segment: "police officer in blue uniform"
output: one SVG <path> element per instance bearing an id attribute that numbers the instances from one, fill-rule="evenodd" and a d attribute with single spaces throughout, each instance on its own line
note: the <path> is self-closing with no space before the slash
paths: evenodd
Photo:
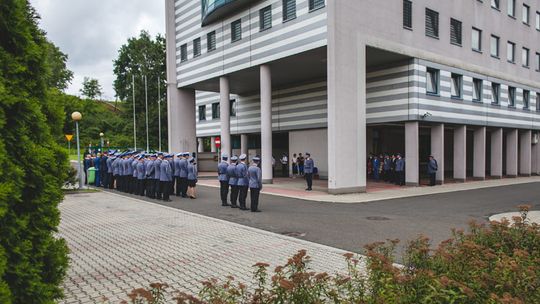
<path id="1" fill-rule="evenodd" d="M 231 162 L 228 167 L 227 170 L 227 174 L 230 188 L 230 194 L 231 208 L 238 208 L 237 202 L 238 196 L 238 190 L 236 174 L 236 164 L 238 159 L 239 158 L 235 155 L 231 157 Z"/>
<path id="2" fill-rule="evenodd" d="M 163 192 L 162 193 L 162 197 L 163 201 L 170 202 L 170 184 L 172 181 L 172 169 L 170 164 L 169 161 L 172 157 L 172 154 L 168 154 L 163 157 L 163 158 L 160 163 L 160 174 L 159 179 L 160 183 L 160 187 Z"/>
<path id="3" fill-rule="evenodd" d="M 437 162 L 434 158 L 433 155 L 429 155 L 428 165 L 427 168 L 428 174 L 430 178 L 430 186 L 435 186 L 436 184 L 436 174 L 438 170 L 438 166 Z"/>
<path id="4" fill-rule="evenodd" d="M 180 165 L 180 160 L 183 156 L 182 157 L 182 153 L 178 153 L 174 159 L 173 162 L 174 173 L 173 174 L 174 181 L 176 185 L 175 190 L 175 195 L 177 196 L 181 196 L 181 189 L 180 174 L 181 170 Z"/>
<path id="5" fill-rule="evenodd" d="M 116 152 L 118 153 L 115 153 L 115 158 L 112 163 L 113 173 L 113 178 L 115 182 L 115 184 L 113 184 L 113 188 L 114 188 L 117 190 L 119 190 L 120 184 L 121 183 L 120 178 L 120 166 L 119 166 L 122 154 L 120 152 Z"/>
<path id="6" fill-rule="evenodd" d="M 405 185 L 405 161 L 402 157 L 401 154 L 397 154 L 396 166 L 395 169 L 397 176 L 397 182 L 396 184 L 401 186 Z"/>
<path id="7" fill-rule="evenodd" d="M 254 157 L 251 165 L 248 170 L 249 183 L 250 197 L 250 206 L 251 212 L 261 212 L 258 208 L 259 202 L 259 195 L 262 188 L 262 174 L 261 170 L 258 166 L 260 159 L 259 157 Z"/>
<path id="8" fill-rule="evenodd" d="M 227 171 L 228 165 L 229 165 L 227 161 L 229 156 L 225 153 L 223 153 L 222 156 L 222 160 L 218 165 L 218 179 L 220 183 L 220 195 L 222 206 L 231 206 L 227 203 L 228 191 L 229 187 Z"/>
<path id="9" fill-rule="evenodd" d="M 94 184 L 96 187 L 100 187 L 101 183 L 101 175 L 100 177 L 101 171 L 100 172 L 101 162 L 101 154 L 100 156 L 99 152 L 93 160 L 95 171 L 95 179 Z"/>
<path id="10" fill-rule="evenodd" d="M 112 189 L 114 188 L 114 184 L 113 163 L 116 158 L 115 151 L 111 151 L 110 150 L 109 155 L 106 161 L 107 169 L 107 183 L 105 186 L 110 189 Z"/>
<path id="11" fill-rule="evenodd" d="M 188 167 L 188 162 L 189 152 L 183 152 L 182 154 L 182 158 L 180 159 L 178 164 L 180 172 L 179 171 L 180 187 L 180 194 L 183 198 L 187 197 L 187 187 Z"/>
<path id="12" fill-rule="evenodd" d="M 307 189 L 306 187 L 307 192 L 312 190 L 312 183 L 314 170 L 315 166 L 314 161 L 311 157 L 310 153 L 306 153 L 306 157 L 304 163 L 304 173 L 307 184 Z"/>
<path id="13" fill-rule="evenodd" d="M 187 169 L 188 169 L 187 184 L 188 188 L 187 193 L 188 191 L 188 196 L 192 199 L 196 199 L 196 186 L 198 173 L 197 168 L 194 157 L 190 157 L 188 160 L 188 164 Z"/>
<path id="14" fill-rule="evenodd" d="M 139 155 L 134 155 L 134 156 L 131 161 L 132 170 L 133 170 L 131 183 L 132 191 L 133 194 L 138 195 L 139 191 L 138 187 L 138 171 L 137 173 L 139 159 L 141 155 L 142 154 L 137 154 Z"/>
<path id="15" fill-rule="evenodd" d="M 239 194 L 238 193 L 238 198 L 240 205 L 240 210 L 248 210 L 246 206 L 246 201 L 249 184 L 248 174 L 247 173 L 248 169 L 246 164 L 246 160 L 247 156 L 243 154 L 239 156 L 240 163 L 236 167 L 236 173 L 238 190 Z"/>
<path id="16" fill-rule="evenodd" d="M 136 165 L 137 179 L 137 193 L 140 197 L 145 195 L 145 183 L 146 173 L 145 158 L 145 154 L 141 154 L 138 159 L 138 161 Z"/>
<path id="17" fill-rule="evenodd" d="M 151 154 L 150 156 L 149 154 L 149 159 L 145 162 L 146 184 L 146 196 L 149 198 L 155 198 L 155 180 L 154 178 L 155 174 L 155 170 L 154 163 L 157 155 L 155 154 Z"/>
<path id="18" fill-rule="evenodd" d="M 101 157 L 101 162 L 100 166 L 101 172 L 101 186 L 103 186 L 105 188 L 109 187 L 108 186 L 108 168 L 107 164 L 108 156 L 108 152 L 106 151 L 104 151 Z"/>
<path id="19" fill-rule="evenodd" d="M 161 174 L 160 173 L 161 168 L 161 164 L 163 160 L 163 153 L 158 151 L 156 160 L 154 162 L 154 169 L 155 189 L 155 198 L 158 199 L 162 199 L 162 192 L 163 190 L 161 186 L 162 184 L 160 181 Z"/>

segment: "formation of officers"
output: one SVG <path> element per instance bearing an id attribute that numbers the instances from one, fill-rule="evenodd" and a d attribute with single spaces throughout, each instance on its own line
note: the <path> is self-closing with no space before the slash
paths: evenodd
<path id="1" fill-rule="evenodd" d="M 221 161 L 218 165 L 218 179 L 220 183 L 220 194 L 222 206 L 229 206 L 241 210 L 251 210 L 251 212 L 261 212 L 258 208 L 259 202 L 259 195 L 262 188 L 262 173 L 259 166 L 260 162 L 260 157 L 254 157 L 250 166 L 247 165 L 247 157 L 244 153 L 238 157 L 236 155 L 231 157 L 228 163 L 228 155 L 224 153 L 221 158 Z M 250 195 L 250 208 L 248 209 L 246 203 L 248 188 Z M 230 188 L 230 204 L 228 203 L 229 195 Z"/>
<path id="2" fill-rule="evenodd" d="M 106 173 L 106 177 L 100 181 L 96 180 L 96 186 L 102 186 L 128 193 L 166 201 L 170 201 L 170 194 L 182 197 L 196 198 L 197 168 L 195 160 L 188 152 L 175 154 L 170 154 L 159 152 L 153 154 L 130 151 L 124 152 L 109 151 L 100 157 L 107 158 L 100 169 L 101 173 Z"/>

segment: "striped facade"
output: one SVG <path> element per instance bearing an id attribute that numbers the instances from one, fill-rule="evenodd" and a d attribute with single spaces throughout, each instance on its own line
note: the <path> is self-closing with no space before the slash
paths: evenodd
<path id="1" fill-rule="evenodd" d="M 278 0 L 259 1 L 253 6 L 225 19 L 201 28 L 201 4 L 199 0 L 176 0 L 175 5 L 176 49 L 176 60 L 177 82 L 178 87 L 187 86 L 205 80 L 217 77 L 275 60 L 327 45 L 327 19 L 326 7 L 309 12 L 308 0 L 297 0 L 296 5 L 296 18 L 283 22 L 282 1 Z M 272 27 L 260 32 L 259 23 L 259 10 L 271 4 L 272 9 Z M 239 41 L 231 42 L 231 22 L 241 19 L 242 37 Z M 216 31 L 216 49 L 209 52 L 207 48 L 207 34 Z M 193 41 L 199 37 L 201 41 L 201 54 L 194 58 Z M 182 45 L 187 45 L 187 60 L 181 61 L 180 54 Z"/>

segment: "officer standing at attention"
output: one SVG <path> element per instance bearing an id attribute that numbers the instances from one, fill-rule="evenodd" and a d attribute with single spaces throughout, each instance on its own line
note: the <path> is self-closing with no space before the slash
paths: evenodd
<path id="1" fill-rule="evenodd" d="M 429 157 L 429 159 L 427 169 L 430 179 L 430 186 L 435 186 L 436 184 L 436 174 L 438 170 L 438 166 L 437 162 L 431 154 Z"/>
<path id="2" fill-rule="evenodd" d="M 248 170 L 250 194 L 250 206 L 251 212 L 261 212 L 258 208 L 259 196 L 260 192 L 262 189 L 262 174 L 261 169 L 257 166 L 261 159 L 258 157 L 254 157 L 251 165 Z"/>
<path id="3" fill-rule="evenodd" d="M 397 154 L 396 167 L 397 181 L 397 185 L 401 186 L 405 185 L 405 171 L 404 173 L 405 167 L 405 161 L 402 157 L 401 154 Z"/>
<path id="4" fill-rule="evenodd" d="M 190 157 L 188 160 L 188 170 L 187 185 L 188 187 L 187 194 L 191 199 L 195 199 L 196 197 L 196 187 L 198 172 L 196 163 L 194 157 Z"/>
<path id="5" fill-rule="evenodd" d="M 155 173 L 154 162 L 156 158 L 156 154 L 151 154 L 150 156 L 149 154 L 149 159 L 145 162 L 146 188 L 146 196 L 149 198 L 155 198 L 155 184 L 154 177 Z"/>
<path id="6" fill-rule="evenodd" d="M 102 153 L 101 160 L 100 169 L 101 169 L 100 173 L 101 177 L 101 185 L 99 185 L 104 187 L 104 188 L 108 187 L 108 166 L 107 168 L 108 153 L 109 152 L 105 151 Z"/>
<path id="7" fill-rule="evenodd" d="M 132 184 L 133 194 L 138 195 L 139 191 L 138 186 L 139 185 L 138 180 L 138 168 L 139 158 L 144 154 L 138 154 L 140 155 L 135 155 L 135 157 L 133 158 L 131 163 L 133 171 L 132 178 Z"/>
<path id="8" fill-rule="evenodd" d="M 231 162 L 228 167 L 227 169 L 227 173 L 229 184 L 231 188 L 230 194 L 231 208 L 238 208 L 237 202 L 238 196 L 238 190 L 236 174 L 236 164 L 238 159 L 236 155 L 235 155 L 231 157 Z"/>
<path id="9" fill-rule="evenodd" d="M 180 174 L 181 170 L 180 165 L 180 160 L 183 156 L 182 153 L 178 153 L 174 159 L 173 162 L 174 166 L 174 172 L 173 174 L 176 186 L 175 189 L 175 194 L 176 196 L 180 196 L 181 194 L 181 189 Z"/>
<path id="10" fill-rule="evenodd" d="M 227 170 L 229 165 L 227 161 L 228 160 L 228 156 L 226 153 L 222 153 L 222 160 L 218 165 L 218 179 L 220 183 L 220 195 L 222 206 L 230 206 L 227 202 L 229 185 L 228 180 Z"/>
<path id="11" fill-rule="evenodd" d="M 179 167 L 180 171 L 179 175 L 180 183 L 180 195 L 184 198 L 188 197 L 187 196 L 187 186 L 188 166 L 188 162 L 187 160 L 189 156 L 189 152 L 182 152 L 182 157 L 179 161 Z"/>
<path id="12" fill-rule="evenodd" d="M 312 185 L 313 175 L 315 164 L 314 166 L 314 161 L 311 157 L 310 153 L 306 153 L 306 157 L 304 163 L 304 171 L 305 177 L 307 184 L 307 189 L 306 187 L 307 192 L 312 190 Z"/>
<path id="13" fill-rule="evenodd" d="M 137 174 L 137 189 L 136 194 L 140 196 L 144 196 L 145 192 L 145 180 L 146 176 L 145 163 L 144 165 L 145 159 L 145 155 L 141 154 L 138 159 L 138 161 L 136 165 L 137 166 L 136 170 Z"/>
<path id="14" fill-rule="evenodd" d="M 105 186 L 106 187 L 110 189 L 113 189 L 114 182 L 113 169 L 112 164 L 116 157 L 115 155 L 115 151 L 109 151 L 109 155 L 106 161 L 107 169 L 107 182 Z"/>
<path id="15" fill-rule="evenodd" d="M 248 210 L 246 206 L 246 201 L 249 184 L 249 180 L 247 172 L 248 170 L 247 166 L 245 162 L 247 157 L 244 153 L 239 156 L 240 162 L 236 167 L 236 171 L 237 183 L 239 195 L 240 210 Z"/>
<path id="16" fill-rule="evenodd" d="M 114 189 L 118 190 L 120 185 L 120 166 L 119 166 L 121 158 L 121 153 L 117 152 L 116 154 L 115 152 L 115 158 L 112 163 L 113 171 L 113 178 L 115 182 L 115 183 L 113 186 Z"/>
<path id="17" fill-rule="evenodd" d="M 95 170 L 95 181 L 94 185 L 97 187 L 100 187 L 101 183 L 101 179 L 100 175 L 101 173 L 100 169 L 101 165 L 101 155 L 99 152 L 93 160 Z"/>
<path id="18" fill-rule="evenodd" d="M 169 161 L 172 157 L 172 154 L 168 154 L 161 160 L 160 165 L 160 178 L 159 176 L 160 186 L 161 190 L 163 191 L 162 196 L 163 201 L 168 202 L 170 202 L 170 184 L 172 181 L 172 173 L 171 166 L 169 162 Z"/>
<path id="19" fill-rule="evenodd" d="M 162 199 L 162 193 L 163 189 L 161 187 L 160 177 L 161 177 L 160 171 L 161 169 L 161 164 L 163 160 L 163 153 L 158 151 L 156 160 L 154 162 L 154 181 L 155 185 L 154 187 L 155 195 L 155 199 Z"/>

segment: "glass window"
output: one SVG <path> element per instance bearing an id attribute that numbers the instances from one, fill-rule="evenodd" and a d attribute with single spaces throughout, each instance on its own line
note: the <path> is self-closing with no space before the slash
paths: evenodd
<path id="1" fill-rule="evenodd" d="M 492 35 L 491 38 L 491 56 L 499 58 L 499 37 Z"/>
<path id="2" fill-rule="evenodd" d="M 474 28 L 472 30 L 472 49 L 476 51 L 481 51 L 481 30 Z"/>
<path id="3" fill-rule="evenodd" d="M 193 40 L 193 47 L 194 57 L 200 56 L 201 54 L 201 39 L 199 38 L 197 38 Z"/>
<path id="4" fill-rule="evenodd" d="M 462 75 L 452 73 L 451 76 L 451 96 L 454 98 L 462 98 Z"/>
<path id="5" fill-rule="evenodd" d="M 540 53 L 536 53 L 535 58 L 536 56 L 536 71 L 540 71 Z"/>
<path id="6" fill-rule="evenodd" d="M 523 90 L 523 109 L 529 109 L 530 97 L 530 91 L 526 90 Z"/>
<path id="7" fill-rule="evenodd" d="M 536 110 L 539 111 L 540 111 L 540 93 L 536 93 Z"/>
<path id="8" fill-rule="evenodd" d="M 412 29 L 412 2 L 409 0 L 404 0 L 403 3 L 403 25 L 405 28 Z"/>
<path id="9" fill-rule="evenodd" d="M 514 107 L 515 106 L 516 96 L 516 88 L 514 87 L 509 87 L 508 90 L 508 104 L 510 107 Z"/>
<path id="10" fill-rule="evenodd" d="M 500 7 L 500 0 L 491 0 L 491 6 L 494 8 L 499 9 Z"/>
<path id="11" fill-rule="evenodd" d="M 507 12 L 509 16 L 515 17 L 515 0 L 508 0 L 507 5 Z"/>
<path id="12" fill-rule="evenodd" d="M 439 36 L 439 13 L 430 9 L 426 8 L 425 15 L 425 27 L 426 35 L 431 37 L 438 38 Z"/>
<path id="13" fill-rule="evenodd" d="M 529 23 L 529 19 L 530 9 L 528 5 L 524 4 L 523 3 L 522 14 L 522 22 L 528 25 Z"/>
<path id="14" fill-rule="evenodd" d="M 325 0 L 309 0 L 309 8 L 310 10 L 314 10 L 325 6 Z"/>
<path id="15" fill-rule="evenodd" d="M 529 67 L 529 49 L 525 48 L 522 48 L 522 65 L 525 67 Z"/>
<path id="16" fill-rule="evenodd" d="M 217 103 L 212 103 L 212 119 L 219 119 L 220 117 L 220 106 L 219 102 L 215 102 Z"/>
<path id="17" fill-rule="evenodd" d="M 262 8 L 259 12 L 260 17 L 259 15 L 260 31 L 262 31 L 268 29 L 272 27 L 272 15 L 271 6 L 269 6 Z"/>
<path id="18" fill-rule="evenodd" d="M 537 11 L 536 14 L 536 29 L 539 30 L 540 30 L 540 12 Z"/>
<path id="19" fill-rule="evenodd" d="M 182 46 L 181 44 L 180 50 L 180 54 L 181 62 L 187 61 L 188 56 L 187 51 L 187 44 L 183 44 Z"/>
<path id="20" fill-rule="evenodd" d="M 514 63 L 515 61 L 515 44 L 512 42 L 508 41 L 507 46 L 507 60 L 510 62 Z"/>
<path id="21" fill-rule="evenodd" d="M 216 49 L 216 35 L 215 31 L 213 31 L 207 34 L 207 52 L 210 52 Z"/>
<path id="22" fill-rule="evenodd" d="M 236 101 L 237 100 L 233 99 L 231 100 L 230 101 L 230 116 L 232 117 L 236 116 Z"/>
<path id="23" fill-rule="evenodd" d="M 287 21 L 296 18 L 296 0 L 283 0 L 283 21 Z"/>
<path id="24" fill-rule="evenodd" d="M 426 89 L 427 93 L 434 94 L 438 94 L 439 92 L 439 70 L 434 69 L 430 68 L 427 68 L 426 79 Z"/>
<path id="25" fill-rule="evenodd" d="M 482 101 L 482 95 L 483 91 L 482 84 L 483 83 L 481 79 L 473 79 L 473 101 L 477 101 L 478 102 Z"/>
<path id="26" fill-rule="evenodd" d="M 500 84 L 496 83 L 492 83 L 491 86 L 492 100 L 492 104 L 494 104 L 498 105 L 500 100 Z"/>
<path id="27" fill-rule="evenodd" d="M 451 18 L 450 27 L 450 36 L 451 42 L 452 44 L 461 45 L 462 43 L 462 25 L 461 21 Z"/>
<path id="28" fill-rule="evenodd" d="M 200 105 L 198 108 L 199 117 L 199 121 L 203 121 L 206 120 L 206 105 Z"/>
<path id="29" fill-rule="evenodd" d="M 242 28 L 241 21 L 240 19 L 231 23 L 231 42 L 235 42 L 241 40 L 242 36 Z"/>

